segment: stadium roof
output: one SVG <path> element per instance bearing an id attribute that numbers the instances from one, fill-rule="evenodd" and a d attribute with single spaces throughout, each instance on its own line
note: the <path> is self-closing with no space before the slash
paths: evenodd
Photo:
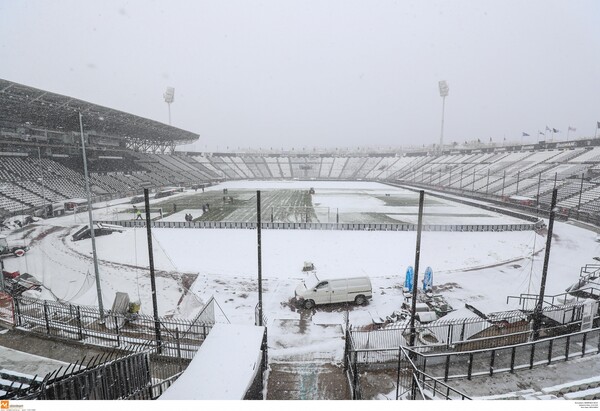
<path id="1" fill-rule="evenodd" d="M 6 80 L 0 78 L 0 123 L 42 128 L 66 132 L 79 132 L 79 117 L 77 113 L 82 112 L 84 121 L 84 129 L 113 136 L 139 140 L 150 141 L 160 144 L 181 144 L 190 143 L 198 139 L 199 135 L 155 121 L 66 96 L 38 89 Z"/>

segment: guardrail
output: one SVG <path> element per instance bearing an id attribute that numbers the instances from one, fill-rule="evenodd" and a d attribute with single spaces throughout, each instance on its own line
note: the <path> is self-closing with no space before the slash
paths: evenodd
<path id="1" fill-rule="evenodd" d="M 600 353 L 600 327 L 590 330 L 508 346 L 500 347 L 492 349 L 468 351 L 456 353 L 434 354 L 426 354 L 413 351 L 418 368 L 435 378 L 439 378 L 447 381 L 452 378 L 471 378 L 478 375 L 491 375 L 503 372 L 513 372 L 520 369 L 531 369 L 535 366 L 546 365 L 560 361 L 566 361 L 588 355 L 594 355 Z"/>
<path id="2" fill-rule="evenodd" d="M 313 230 L 369 231 L 417 231 L 417 225 L 403 223 L 399 224 L 391 223 L 315 223 L 261 222 L 261 229 L 270 229 L 277 230 L 288 229 Z M 513 224 L 479 225 L 468 224 L 462 225 L 423 225 L 423 231 L 466 232 L 495 232 L 536 230 L 541 226 L 542 222 Z M 198 221 L 194 222 L 171 222 L 155 220 L 151 222 L 151 228 L 179 228 L 202 229 L 257 229 L 257 222 Z M 129 228 L 146 228 L 146 222 L 142 220 L 136 220 L 118 221 L 104 220 L 95 222 L 106 224 L 118 225 Z"/>
<path id="3" fill-rule="evenodd" d="M 154 317 L 145 315 L 128 315 L 105 312 L 104 323 L 100 317 L 100 311 L 96 308 L 43 300 L 20 296 L 14 298 L 14 305 L 15 325 L 35 333 L 107 347 L 131 347 L 150 344 L 163 356 L 191 360 L 202 343 L 212 328 L 212 324 L 203 322 L 199 319 L 194 321 L 174 318 L 159 318 L 161 333 L 161 339 L 157 340 Z"/>

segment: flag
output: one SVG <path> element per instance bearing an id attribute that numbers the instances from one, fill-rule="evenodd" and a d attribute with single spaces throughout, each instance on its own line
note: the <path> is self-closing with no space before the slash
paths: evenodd
<path id="1" fill-rule="evenodd" d="M 551 131 L 551 129 L 547 126 L 546 125 L 545 131 Z"/>
<path id="2" fill-rule="evenodd" d="M 600 130 L 600 121 L 598 121 L 597 124 L 597 128 L 599 128 Z"/>
<path id="3" fill-rule="evenodd" d="M 541 135 L 545 135 L 543 132 L 538 130 L 538 133 Z"/>
<path id="4" fill-rule="evenodd" d="M 561 132 L 557 129 L 553 128 L 552 131 L 554 133 L 556 133 Z"/>
<path id="5" fill-rule="evenodd" d="M 568 131 L 576 131 L 576 128 L 574 127 L 569 126 L 568 129 Z"/>
<path id="6" fill-rule="evenodd" d="M 531 136 L 527 133 L 523 132 L 522 135 L 524 137 L 526 137 Z"/>

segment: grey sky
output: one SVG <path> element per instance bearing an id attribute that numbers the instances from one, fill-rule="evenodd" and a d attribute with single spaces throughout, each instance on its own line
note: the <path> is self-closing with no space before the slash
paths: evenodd
<path id="1" fill-rule="evenodd" d="M 600 113 L 600 1 L 374 1 L 282 1 L 223 0 L 201 1 L 0 1 L 0 77 L 165 122 L 169 121 L 162 95 L 168 85 L 175 87 L 175 101 L 172 107 L 173 125 L 202 135 L 196 149 L 259 148 L 389 146 L 432 144 L 439 142 L 442 101 L 438 91 L 438 80 L 447 80 L 451 90 L 446 102 L 445 142 L 471 140 L 520 141 L 522 131 L 532 135 L 523 142 L 536 140 L 537 132 L 547 126 L 562 130 L 554 139 L 565 139 L 569 125 L 578 129 L 570 137 L 593 136 Z"/>

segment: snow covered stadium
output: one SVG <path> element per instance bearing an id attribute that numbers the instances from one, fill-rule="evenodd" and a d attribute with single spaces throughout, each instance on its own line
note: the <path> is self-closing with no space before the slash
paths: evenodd
<path id="1" fill-rule="evenodd" d="M 0 398 L 29 399 L 174 399 L 240 399 L 248 397 L 272 399 L 406 399 L 438 397 L 452 399 L 596 399 L 600 394 L 598 297 L 600 293 L 597 232 L 600 221 L 600 139 L 499 146 L 453 147 L 443 151 L 363 152 L 181 152 L 174 148 L 198 139 L 198 135 L 140 117 L 0 79 L 0 211 L 7 243 L 30 247 L 23 256 L 5 258 L 0 321 L 9 331 L 1 334 Z M 295 287 L 316 274 L 319 279 L 369 276 L 374 293 L 367 305 L 333 304 L 307 309 L 293 303 Z M 421 280 L 427 266 L 434 274 L 428 291 L 419 293 L 419 315 L 415 332 L 410 333 L 406 272 L 415 262 L 420 189 L 425 191 L 422 235 L 419 255 Z M 29 351 L 45 358 L 27 356 L 26 338 L 63 343 L 70 351 L 106 350 L 89 361 L 69 366 L 66 373 L 55 373 L 67 360 L 57 351 Z M 95 238 L 100 284 L 96 284 L 92 240 L 73 237 L 89 219 L 81 141 L 85 144 L 94 222 L 108 230 Z M 556 219 L 548 262 L 540 325 L 534 326 L 534 309 L 539 301 L 552 193 L 557 189 Z M 225 380 L 190 389 L 190 384 L 219 367 Z M 150 191 L 151 237 L 146 229 L 143 187 Z M 257 252 L 257 190 L 261 190 L 261 242 Z M 150 280 L 148 238 L 152 239 L 155 279 Z M 91 373 L 105 382 L 91 388 L 83 383 Z M 131 383 L 127 376 L 146 370 L 148 378 Z M 102 372 L 113 366 L 119 369 L 109 380 Z M 156 305 L 150 283 L 156 282 Z M 258 311 L 259 293 L 262 297 L 262 317 Z M 236 380 L 227 372 L 242 371 Z M 548 366 L 562 371 L 548 374 Z"/>

